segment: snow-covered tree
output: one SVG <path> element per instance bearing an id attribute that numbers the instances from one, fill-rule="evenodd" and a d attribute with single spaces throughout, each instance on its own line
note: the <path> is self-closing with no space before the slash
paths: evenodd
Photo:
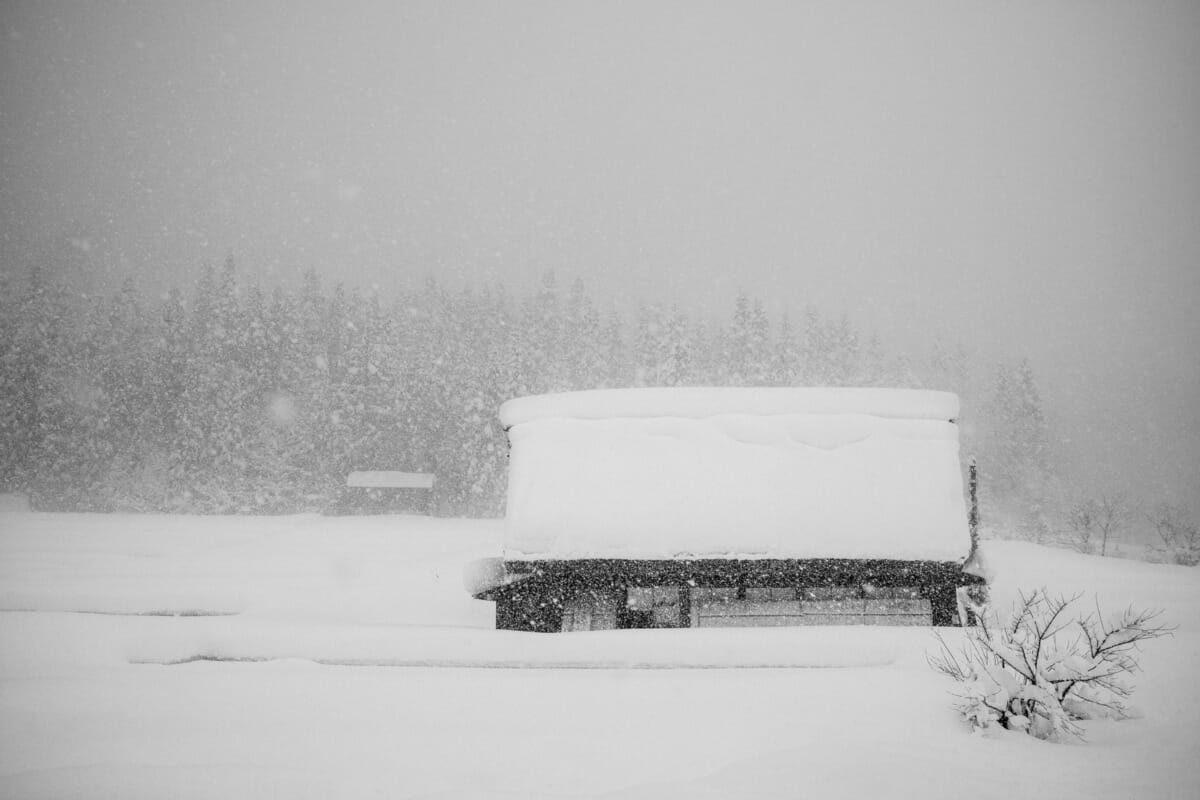
<path id="1" fill-rule="evenodd" d="M 608 382 L 605 372 L 605 350 L 600 317 L 587 295 L 582 280 L 575 280 L 568 295 L 564 323 L 563 356 L 569 387 L 575 391 L 605 387 Z"/>
<path id="2" fill-rule="evenodd" d="M 637 384 L 643 386 L 676 386 L 685 385 L 689 382 L 691 370 L 691 346 L 686 318 L 677 307 L 666 308 L 656 304 L 639 306 L 635 343 L 635 369 Z"/>
<path id="3" fill-rule="evenodd" d="M 1074 617 L 1071 606 L 1079 598 L 1052 598 L 1044 589 L 1021 595 L 1013 613 L 1001 621 L 995 614 L 984 613 L 981 625 L 967 629 L 966 644 L 956 652 L 939 636 L 941 652 L 929 658 L 931 666 L 962 684 L 955 693 L 957 709 L 974 728 L 986 728 L 994 725 L 1051 740 L 1082 737 L 1078 720 L 1109 717 L 1120 719 L 1127 714 L 1127 700 L 1132 690 L 1128 678 L 1139 669 L 1137 656 L 1142 642 L 1170 634 L 1171 630 L 1157 622 L 1160 613 L 1129 610 L 1106 621 L 1098 612 Z"/>
<path id="4" fill-rule="evenodd" d="M 1051 512 L 1058 504 L 1058 490 L 1052 462 L 1048 428 L 1031 365 L 1023 358 L 1014 369 L 1003 363 L 997 367 L 992 396 L 987 406 L 987 427 L 981 445 L 980 468 L 984 502 L 990 505 L 985 510 L 985 521 L 999 517 L 1035 541 L 1043 540 L 1051 528 Z"/>
<path id="5" fill-rule="evenodd" d="M 800 347 L 788 314 L 784 312 L 774 344 L 768 381 L 770 385 L 784 387 L 795 385 L 800 375 Z"/>
<path id="6" fill-rule="evenodd" d="M 635 385 L 633 360 L 630 356 L 629 347 L 625 333 L 625 325 L 620 315 L 615 312 L 608 315 L 603 328 L 603 350 L 605 357 L 605 385 L 609 388 L 629 387 Z"/>
<path id="7" fill-rule="evenodd" d="M 770 339 L 770 324 L 761 301 L 752 299 L 740 292 L 735 301 L 733 317 L 727 335 L 727 359 L 726 374 L 729 385 L 758 386 L 770 384 L 773 368 L 772 360 L 773 350 Z"/>

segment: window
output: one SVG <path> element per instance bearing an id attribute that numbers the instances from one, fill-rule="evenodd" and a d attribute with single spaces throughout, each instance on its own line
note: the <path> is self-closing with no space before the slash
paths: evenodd
<path id="1" fill-rule="evenodd" d="M 682 623 L 682 609 L 680 588 L 676 586 L 654 586 L 652 587 L 628 587 L 626 595 L 626 604 L 625 627 L 637 628 L 642 627 L 661 628 L 680 627 Z"/>

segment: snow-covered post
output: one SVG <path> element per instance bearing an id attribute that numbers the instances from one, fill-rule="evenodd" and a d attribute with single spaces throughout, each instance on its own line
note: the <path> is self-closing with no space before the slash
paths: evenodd
<path id="1" fill-rule="evenodd" d="M 976 458 L 972 455 L 969 462 L 968 471 L 968 488 L 970 505 L 969 514 L 969 527 L 972 556 L 976 551 L 978 544 L 979 509 L 978 502 L 978 484 Z"/>

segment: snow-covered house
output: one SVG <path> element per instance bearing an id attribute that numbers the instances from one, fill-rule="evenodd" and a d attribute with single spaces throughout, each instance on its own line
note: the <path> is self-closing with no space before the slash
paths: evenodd
<path id="1" fill-rule="evenodd" d="M 958 587 L 983 583 L 963 568 L 972 554 L 959 457 L 956 395 L 942 392 L 886 389 L 684 388 L 607 390 L 526 397 L 506 402 L 499 412 L 511 446 L 503 558 L 476 572 L 469 586 L 476 597 L 496 601 L 496 626 L 501 629 L 565 631 L 623 628 L 822 624 L 956 624 Z"/>

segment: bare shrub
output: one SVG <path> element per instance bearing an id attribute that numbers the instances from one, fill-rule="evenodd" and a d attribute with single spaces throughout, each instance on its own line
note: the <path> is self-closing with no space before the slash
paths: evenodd
<path id="1" fill-rule="evenodd" d="M 1128 678 L 1140 668 L 1136 656 L 1143 641 L 1171 634 L 1171 629 L 1157 623 L 1160 612 L 1128 610 L 1106 622 L 1098 609 L 1084 616 L 1073 616 L 1071 606 L 1080 596 L 1051 598 L 1044 589 L 1021 595 L 1010 618 L 1001 624 L 994 613 L 985 616 L 984 624 L 966 631 L 966 644 L 956 653 L 939 634 L 940 653 L 929 657 L 930 666 L 960 682 L 955 708 L 976 728 L 999 727 L 1022 731 L 1041 739 L 1083 738 L 1077 720 L 1105 717 L 1124 718 L 1132 687 Z"/>
<path id="2" fill-rule="evenodd" d="M 1181 565 L 1194 566 L 1200 563 L 1200 527 L 1182 508 L 1165 503 L 1161 503 L 1145 516 L 1154 528 L 1162 544 L 1156 548 L 1162 560 Z"/>
<path id="3" fill-rule="evenodd" d="M 1125 493 L 1121 491 L 1103 494 L 1099 499 L 1088 499 L 1075 504 L 1068 512 L 1067 523 L 1072 533 L 1072 545 L 1080 552 L 1091 553 L 1095 543 L 1099 545 L 1100 555 L 1107 555 L 1110 541 L 1118 537 L 1121 532 L 1129 527 L 1135 516 L 1135 508 L 1133 503 Z"/>

